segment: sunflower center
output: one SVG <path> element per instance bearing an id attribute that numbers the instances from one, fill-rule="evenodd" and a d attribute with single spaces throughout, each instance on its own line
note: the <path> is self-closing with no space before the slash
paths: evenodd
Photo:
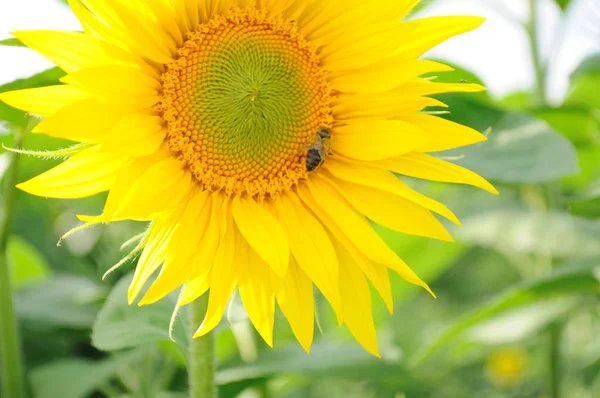
<path id="1" fill-rule="evenodd" d="M 167 65 L 163 77 L 163 96 L 157 108 L 165 120 L 168 132 L 166 142 L 168 147 L 187 164 L 196 179 L 205 189 L 225 191 L 228 195 L 275 196 L 291 188 L 307 175 L 304 149 L 321 125 L 331 125 L 331 93 L 315 52 L 297 32 L 293 23 L 277 18 L 266 18 L 264 14 L 254 9 L 244 10 L 233 8 L 224 16 L 216 16 L 190 34 L 174 63 Z"/>

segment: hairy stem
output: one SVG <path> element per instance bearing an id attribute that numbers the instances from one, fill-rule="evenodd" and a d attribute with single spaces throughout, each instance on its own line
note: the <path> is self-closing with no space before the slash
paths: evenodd
<path id="1" fill-rule="evenodd" d="M 189 398 L 214 398 L 217 396 L 215 386 L 215 349 L 214 332 L 211 332 L 199 338 L 191 339 L 188 366 L 188 370 L 190 390 Z M 208 304 L 208 295 L 207 293 L 190 304 L 191 314 L 191 329 L 189 333 L 191 338 L 196 328 L 202 323 Z"/>
<path id="2" fill-rule="evenodd" d="M 10 235 L 15 191 L 18 175 L 19 153 L 11 153 L 10 165 L 6 175 L 3 202 L 3 217 L 0 223 L 0 346 L 2 377 L 2 397 L 20 398 L 24 397 L 23 370 L 21 344 L 13 300 L 10 278 L 9 261 L 7 251 L 8 240 Z M 23 138 L 28 126 L 14 130 L 14 147 L 22 147 Z"/>

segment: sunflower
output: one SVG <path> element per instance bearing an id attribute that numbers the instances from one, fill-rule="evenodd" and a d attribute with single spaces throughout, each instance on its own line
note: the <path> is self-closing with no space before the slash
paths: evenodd
<path id="1" fill-rule="evenodd" d="M 412 283 L 431 290 L 377 235 L 370 221 L 405 234 L 451 241 L 450 235 L 433 213 L 460 224 L 446 206 L 411 189 L 396 174 L 429 180 L 473 185 L 494 193 L 495 189 L 477 174 L 429 154 L 486 140 L 479 132 L 423 111 L 427 106 L 444 107 L 442 102 L 425 96 L 436 93 L 481 91 L 477 84 L 442 84 L 418 76 L 452 70 L 446 65 L 416 58 L 444 40 L 477 27 L 483 19 L 475 17 L 439 17 L 400 22 L 419 0 L 69 0 L 85 32 L 19 31 L 13 35 L 67 72 L 60 85 L 9 92 L 0 97 L 6 103 L 44 118 L 32 131 L 81 143 L 61 153 L 70 157 L 62 164 L 18 186 L 27 193 L 53 198 L 79 198 L 109 191 L 101 216 L 79 216 L 88 225 L 126 220 L 147 221 L 149 226 L 128 258 L 140 255 L 129 291 L 129 303 L 135 302 L 147 281 L 160 270 L 138 304 L 153 304 L 181 286 L 178 308 L 208 293 L 208 310 L 194 337 L 202 336 L 215 328 L 236 288 L 252 323 L 268 345 L 272 346 L 275 303 L 279 305 L 300 344 L 309 352 L 313 338 L 315 311 L 315 285 L 360 344 L 373 355 L 378 355 L 369 281 L 392 313 L 393 307 L 388 268 Z"/>

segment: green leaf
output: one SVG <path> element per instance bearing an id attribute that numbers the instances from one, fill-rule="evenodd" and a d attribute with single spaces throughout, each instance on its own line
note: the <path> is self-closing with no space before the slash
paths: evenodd
<path id="1" fill-rule="evenodd" d="M 586 195 L 578 199 L 574 199 L 569 202 L 569 208 L 572 215 L 591 219 L 595 219 L 600 218 L 600 185 L 599 185 L 589 191 Z"/>
<path id="2" fill-rule="evenodd" d="M 600 108 L 600 96 L 597 89 L 600 85 L 600 54 L 595 54 L 584 60 L 571 76 L 571 93 L 567 98 L 565 103 L 589 106 L 596 108 Z"/>
<path id="3" fill-rule="evenodd" d="M 217 372 L 216 379 L 218 384 L 227 384 L 250 379 L 265 378 L 277 374 L 297 374 L 315 377 L 339 377 L 350 378 L 354 377 L 367 378 L 382 378 L 392 376 L 396 382 L 408 381 L 408 377 L 399 364 L 392 361 L 383 361 L 372 356 L 356 345 L 344 345 L 328 342 L 313 345 L 309 356 L 301 348 L 294 346 L 289 346 L 263 352 L 257 360 L 249 364 L 237 363 L 225 365 L 223 369 Z"/>
<path id="4" fill-rule="evenodd" d="M 501 121 L 497 124 L 492 124 L 493 130 L 489 137 L 489 141 L 477 144 L 460 151 L 450 151 L 454 155 L 462 153 L 464 158 L 456 162 L 461 165 L 477 172 L 488 179 L 509 183 L 545 183 L 578 173 L 579 169 L 576 151 L 572 144 L 542 121 L 531 117 L 525 114 L 513 113 L 506 113 Z"/>
<path id="5" fill-rule="evenodd" d="M 508 94 L 497 103 L 504 108 L 520 111 L 526 110 L 531 106 L 533 96 L 532 93 L 525 91 L 519 91 Z"/>
<path id="6" fill-rule="evenodd" d="M 561 10 L 565 11 L 571 2 L 571 0 L 555 0 L 558 5 L 561 9 Z"/>
<path id="7" fill-rule="evenodd" d="M 127 296 L 128 287 L 132 279 L 132 273 L 119 280 L 112 290 L 94 322 L 92 334 L 92 344 L 100 350 L 111 351 L 143 345 L 159 341 L 169 341 L 169 324 L 177 299 L 171 295 L 156 303 L 146 306 L 128 305 Z M 178 345 L 187 350 L 188 340 L 183 325 L 187 320 L 183 313 L 177 319 L 177 324 L 174 331 L 174 337 Z"/>
<path id="8" fill-rule="evenodd" d="M 500 210 L 496 211 L 489 211 L 464 219 L 464 227 L 458 234 L 459 239 L 465 242 L 495 249 L 501 252 L 508 253 L 542 254 L 560 257 L 576 257 L 600 255 L 600 224 L 563 213 L 540 213 L 512 210 Z"/>
<path id="9" fill-rule="evenodd" d="M 568 105 L 557 108 L 545 108 L 539 109 L 534 112 L 536 116 L 545 121 L 553 128 L 569 139 L 577 147 L 600 144 L 600 138 L 597 137 L 597 121 L 589 107 L 583 106 Z"/>
<path id="10" fill-rule="evenodd" d="M 23 47 L 25 47 L 25 46 L 21 41 L 16 38 L 7 38 L 9 39 L 0 40 L 0 45 L 3 46 Z"/>
<path id="11" fill-rule="evenodd" d="M 13 285 L 17 288 L 37 282 L 41 282 L 48 279 L 50 272 L 50 267 L 44 258 L 33 245 L 21 238 L 14 235 L 10 237 L 7 250 L 9 259 L 9 265 L 11 269 L 11 280 Z"/>
<path id="12" fill-rule="evenodd" d="M 581 170 L 579 174 L 566 178 L 562 180 L 563 189 L 570 191 L 584 191 L 599 178 L 598 172 L 600 169 L 600 146 L 589 146 L 581 147 L 578 147 L 578 157 Z"/>
<path id="13" fill-rule="evenodd" d="M 571 82 L 573 82 L 582 77 L 595 74 L 600 73 L 600 52 L 589 56 L 581 62 L 581 63 L 570 76 Z"/>
<path id="14" fill-rule="evenodd" d="M 72 275 L 57 275 L 46 282 L 25 286 L 16 293 L 15 302 L 18 316 L 24 320 L 53 326 L 75 328 L 89 328 L 92 324 L 99 308 L 95 303 L 103 294 L 103 288 L 96 283 L 84 277 Z"/>
<path id="15" fill-rule="evenodd" d="M 56 67 L 39 73 L 28 78 L 15 80 L 15 81 L 0 86 L 0 93 L 16 90 L 29 88 L 33 88 L 52 85 L 59 84 L 59 79 L 63 77 L 67 73 Z M 24 120 L 24 112 L 10 106 L 0 101 L 0 120 L 4 120 L 17 125 L 23 124 Z"/>
<path id="16" fill-rule="evenodd" d="M 412 15 L 419 12 L 432 5 L 436 0 L 420 0 L 415 7 L 411 10 L 409 15 Z"/>
<path id="17" fill-rule="evenodd" d="M 429 345 L 423 348 L 412 360 L 413 366 L 421 363 L 465 330 L 499 315 L 534 303 L 560 297 L 585 294 L 600 294 L 600 282 L 598 278 L 598 267 L 600 263 L 596 260 L 588 260 L 578 263 L 563 267 L 541 278 L 521 283 L 510 288 L 476 310 L 459 320 L 440 335 Z"/>
<path id="18" fill-rule="evenodd" d="M 588 218 L 592 219 L 596 219 L 600 218 L 600 196 L 597 196 L 578 201 L 573 201 L 569 203 L 569 207 L 572 214 L 576 216 Z"/>
<path id="19" fill-rule="evenodd" d="M 87 398 L 99 387 L 115 376 L 124 368 L 132 365 L 142 359 L 144 352 L 139 350 L 134 350 L 128 352 L 116 354 L 106 359 L 95 361 L 80 359 L 67 359 L 55 361 L 32 370 L 30 377 L 33 396 L 37 398 Z"/>
<path id="20" fill-rule="evenodd" d="M 526 305 L 511 311 L 507 311 L 486 321 L 484 321 L 469 329 L 466 333 L 469 342 L 478 342 L 486 344 L 513 344 L 535 334 L 558 319 L 575 309 L 580 303 L 578 299 L 574 297 L 570 298 L 560 297 L 559 298 L 536 302 L 530 305 Z"/>

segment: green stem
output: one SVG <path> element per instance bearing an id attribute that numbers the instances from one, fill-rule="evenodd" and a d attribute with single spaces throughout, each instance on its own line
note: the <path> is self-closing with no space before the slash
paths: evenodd
<path id="1" fill-rule="evenodd" d="M 560 357 L 561 325 L 557 323 L 550 326 L 550 350 L 549 355 L 550 377 L 550 398 L 561 398 L 561 374 Z"/>
<path id="2" fill-rule="evenodd" d="M 215 351 L 214 332 L 211 332 L 199 338 L 191 338 L 188 366 L 188 370 L 190 390 L 190 398 L 214 398 L 217 396 L 215 386 Z M 190 338 L 203 320 L 205 315 L 208 303 L 208 294 L 205 294 L 190 304 L 191 314 L 191 325 Z"/>
<path id="3" fill-rule="evenodd" d="M 546 67 L 543 65 L 539 49 L 539 43 L 537 39 L 537 8 L 536 4 L 539 0 L 529 0 L 529 21 L 527 25 L 527 32 L 531 48 L 532 59 L 536 82 L 535 89 L 536 98 L 535 103 L 536 106 L 544 106 L 546 103 Z"/>
<path id="4" fill-rule="evenodd" d="M 536 96 L 534 105 L 539 106 L 545 106 L 547 97 L 546 94 L 546 66 L 542 63 L 537 35 L 538 10 L 536 4 L 538 0 L 529 0 L 529 21 L 527 25 L 527 32 L 531 48 L 532 58 L 536 84 L 535 89 Z M 561 324 L 554 324 L 549 331 L 550 336 L 549 359 L 549 389 L 551 398 L 560 398 L 561 394 L 560 387 L 561 374 L 560 376 L 560 348 Z M 550 185 L 546 187 L 547 191 L 545 211 L 553 210 L 561 206 L 560 201 L 553 186 Z M 552 269 L 553 259 L 551 255 L 547 255 L 548 272 Z"/>
<path id="5" fill-rule="evenodd" d="M 0 345 L 3 390 L 2 397 L 20 398 L 24 397 L 23 376 L 23 368 L 21 354 L 21 344 L 13 300 L 10 279 L 9 261 L 7 251 L 7 245 L 10 234 L 15 191 L 18 175 L 18 168 L 19 154 L 11 153 L 10 167 L 6 175 L 3 206 L 4 210 L 4 216 L 0 224 Z M 18 148 L 22 146 L 23 137 L 27 127 L 20 129 L 16 129 L 14 135 L 14 147 Z"/>

